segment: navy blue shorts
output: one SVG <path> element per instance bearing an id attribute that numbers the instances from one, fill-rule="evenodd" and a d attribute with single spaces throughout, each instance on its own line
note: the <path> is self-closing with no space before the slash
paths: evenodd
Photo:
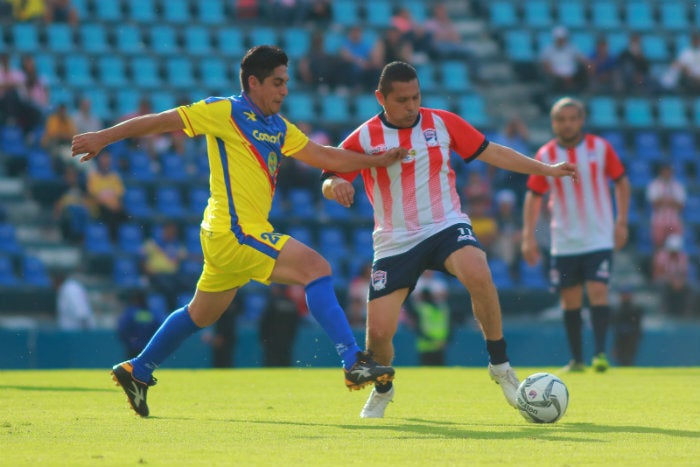
<path id="1" fill-rule="evenodd" d="M 601 250 L 588 253 L 574 255 L 552 256 L 551 260 L 550 277 L 550 282 L 553 287 L 558 289 L 580 285 L 587 281 L 596 281 L 608 284 L 612 268 L 612 250 Z"/>
<path id="2" fill-rule="evenodd" d="M 369 301 L 378 298 L 400 289 L 408 288 L 410 293 L 414 288 L 421 274 L 426 270 L 434 270 L 449 274 L 444 265 L 445 261 L 453 252 L 470 245 L 483 249 L 469 224 L 464 223 L 454 225 L 426 239 L 405 253 L 380 259 L 373 264 L 372 271 L 372 278 L 369 291 Z"/>

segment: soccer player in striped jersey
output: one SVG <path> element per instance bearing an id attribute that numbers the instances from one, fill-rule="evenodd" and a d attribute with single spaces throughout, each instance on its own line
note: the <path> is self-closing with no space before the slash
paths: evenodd
<path id="1" fill-rule="evenodd" d="M 398 146 L 409 149 L 408 155 L 398 164 L 384 168 L 370 168 L 345 173 L 327 170 L 324 174 L 323 195 L 347 207 L 351 205 L 356 194 L 351 181 L 361 173 L 367 195 L 374 208 L 375 226 L 373 234 L 374 261 L 368 300 L 367 325 L 367 346 L 380 364 L 389 365 L 394 357 L 392 340 L 397 328 L 401 307 L 424 270 L 438 270 L 455 276 L 470 291 L 474 313 L 481 326 L 489 355 L 490 377 L 500 385 L 509 404 L 516 407 L 516 391 L 519 381 L 509 363 L 503 333 L 500 304 L 484 252 L 470 224 L 470 217 L 462 211 L 455 183 L 455 173 L 449 163 L 452 150 L 468 162 L 477 158 L 499 168 L 554 177 L 575 176 L 575 167 L 567 162 L 549 164 L 534 160 L 511 149 L 488 141 L 485 136 L 460 117 L 448 111 L 421 107 L 421 94 L 416 70 L 405 62 L 393 62 L 384 66 L 375 95 L 384 111 L 365 122 L 341 143 L 344 148 L 372 154 L 381 154 L 391 147 Z M 376 384 L 360 415 L 364 418 L 381 418 L 395 391 L 392 382 Z"/>
<path id="2" fill-rule="evenodd" d="M 241 95 L 223 98 L 212 98 L 159 113 L 136 117 L 104 130 L 77 135 L 73 138 L 72 153 L 82 161 L 91 160 L 107 145 L 126 138 L 183 130 L 189 136 L 206 135 L 210 173 L 210 195 L 201 226 L 200 236 L 204 257 L 204 266 L 191 302 L 170 315 L 137 358 L 113 366 L 113 377 L 126 393 L 133 409 L 141 416 L 149 416 L 145 393 L 155 382 L 152 372 L 193 333 L 216 322 L 232 300 L 238 289 L 251 280 L 267 284 L 272 282 L 304 285 L 309 310 L 333 342 L 343 362 L 346 387 L 356 390 L 374 381 L 390 381 L 395 373 L 392 367 L 379 365 L 365 352 L 361 352 L 333 289 L 330 265 L 319 253 L 287 235 L 276 232 L 268 220 L 282 156 L 293 157 L 314 167 L 342 171 L 394 164 L 408 152 L 397 147 L 382 155 L 369 155 L 316 144 L 278 113 L 288 91 L 288 58 L 283 50 L 272 46 L 257 46 L 249 50 L 242 60 L 240 69 Z"/>
<path id="3" fill-rule="evenodd" d="M 543 194 L 550 193 L 549 206 L 551 213 L 551 256 L 550 281 L 559 292 L 564 314 L 564 323 L 572 357 L 565 369 L 571 371 L 583 371 L 585 367 L 582 348 L 582 309 L 584 286 L 589 301 L 594 338 L 594 354 L 592 365 L 596 371 L 604 372 L 609 365 L 605 352 L 610 316 L 608 297 L 608 283 L 612 267 L 613 249 L 620 249 L 626 244 L 628 236 L 628 214 L 630 195 L 630 185 L 621 162 L 611 145 L 601 137 L 583 132 L 585 109 L 580 101 L 567 97 L 556 101 L 550 111 L 551 125 L 555 138 L 542 146 L 537 152 L 536 160 L 555 164 L 564 161 L 576 165 L 578 173 L 577 183 L 564 179 L 556 179 L 540 175 L 531 175 L 527 183 L 528 189 L 524 202 L 522 251 L 524 259 L 532 265 L 540 262 L 540 253 L 535 240 L 534 232 L 541 207 Z M 616 215 L 610 192 L 610 180 L 614 181 Z"/>

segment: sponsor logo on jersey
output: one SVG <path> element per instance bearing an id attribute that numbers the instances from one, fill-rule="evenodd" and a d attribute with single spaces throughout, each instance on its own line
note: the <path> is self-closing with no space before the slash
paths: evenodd
<path id="1" fill-rule="evenodd" d="M 279 143 L 283 134 L 282 132 L 278 132 L 277 134 L 273 135 L 257 130 L 253 131 L 252 135 L 256 140 L 270 143 L 275 144 Z"/>
<path id="2" fill-rule="evenodd" d="M 427 146 L 431 147 L 438 146 L 439 142 L 437 137 L 437 133 L 435 129 L 431 128 L 430 128 L 423 131 L 423 135 L 425 139 Z"/>
<path id="3" fill-rule="evenodd" d="M 370 148 L 369 153 L 370 154 L 374 155 L 383 153 L 387 151 L 386 145 L 382 145 L 376 146 Z"/>
<path id="4" fill-rule="evenodd" d="M 375 291 L 381 290 L 386 287 L 387 275 L 386 271 L 381 270 L 373 271 L 372 278 L 372 286 Z"/>
<path id="5" fill-rule="evenodd" d="M 247 119 L 247 120 L 255 122 L 257 121 L 255 113 L 252 111 L 245 111 L 243 112 Z"/>

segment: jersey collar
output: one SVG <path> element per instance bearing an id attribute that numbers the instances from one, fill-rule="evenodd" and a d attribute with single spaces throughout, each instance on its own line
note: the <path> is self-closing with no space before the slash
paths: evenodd
<path id="1" fill-rule="evenodd" d="M 383 110 L 378 116 L 385 126 L 386 126 L 393 129 L 398 129 L 396 130 L 403 129 L 390 123 L 386 118 L 385 112 Z M 414 123 L 409 127 L 407 128 L 412 128 L 417 126 L 420 121 L 422 113 L 420 111 Z"/>

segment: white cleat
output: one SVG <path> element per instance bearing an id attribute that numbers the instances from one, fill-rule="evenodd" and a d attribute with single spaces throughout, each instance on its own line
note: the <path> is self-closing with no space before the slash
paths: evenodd
<path id="1" fill-rule="evenodd" d="M 517 409 L 517 403 L 516 399 L 517 395 L 517 390 L 520 384 L 520 383 L 514 371 L 508 362 L 496 365 L 489 364 L 489 375 L 493 381 L 500 385 L 501 388 L 508 403 Z"/>
<path id="2" fill-rule="evenodd" d="M 392 401 L 395 391 L 393 386 L 387 393 L 380 393 L 376 391 L 376 388 L 373 389 L 369 397 L 360 414 L 360 418 L 383 418 L 386 407 Z"/>

